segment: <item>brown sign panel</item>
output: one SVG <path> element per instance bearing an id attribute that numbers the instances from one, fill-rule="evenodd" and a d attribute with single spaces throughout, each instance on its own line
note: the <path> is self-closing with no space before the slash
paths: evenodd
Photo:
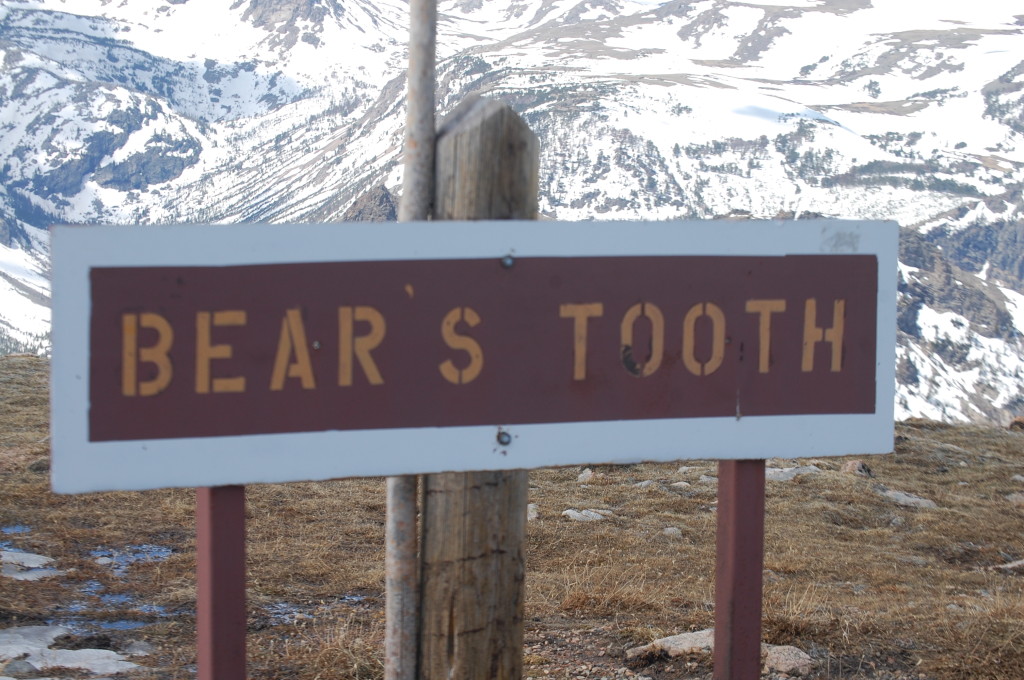
<path id="1" fill-rule="evenodd" d="M 90 442 L 346 430 L 734 416 L 874 413 L 876 393 L 876 319 L 878 268 L 876 255 L 794 255 L 757 257 L 713 256 L 551 258 L 375 261 L 228 266 L 92 268 L 90 273 L 89 438 Z"/>

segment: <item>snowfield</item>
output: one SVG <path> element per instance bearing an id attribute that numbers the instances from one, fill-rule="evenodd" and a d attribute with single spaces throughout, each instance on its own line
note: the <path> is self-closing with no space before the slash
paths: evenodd
<path id="1" fill-rule="evenodd" d="M 1023 405 L 1021 275 L 1007 248 L 1022 247 L 1006 234 L 1024 229 L 1024 61 L 1024 24 L 1012 2 L 984 0 L 970 4 L 941 0 L 911 10 L 905 0 L 876 0 L 865 8 L 830 0 L 755 1 L 535 0 L 473 2 L 441 0 L 438 39 L 439 118 L 472 91 L 504 99 L 523 115 L 542 140 L 540 204 L 545 216 L 556 220 L 827 217 L 893 220 L 926 239 L 925 270 L 905 262 L 903 307 L 916 310 L 900 330 L 898 413 L 961 420 L 1007 419 Z M 376 185 L 400 191 L 408 5 L 401 0 L 304 3 L 68 0 L 10 0 L 0 7 L 0 47 L 6 66 L 0 74 L 0 305 L 0 331 L 26 347 L 48 331 L 46 227 L 53 223 L 279 222 L 337 220 L 354 201 Z M 961 294 L 929 293 L 915 282 L 983 290 L 989 315 L 1008 320 L 1006 328 L 990 329 Z"/>

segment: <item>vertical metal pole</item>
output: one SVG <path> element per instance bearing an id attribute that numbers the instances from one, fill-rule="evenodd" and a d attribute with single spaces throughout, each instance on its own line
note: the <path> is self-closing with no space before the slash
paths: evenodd
<path id="1" fill-rule="evenodd" d="M 419 580 L 417 538 L 417 478 L 413 476 L 387 478 L 386 569 L 385 680 L 416 680 L 419 630 Z M 404 152 L 405 163 L 402 195 L 398 215 L 399 221 L 422 221 L 430 217 L 434 192 L 435 112 L 436 0 L 410 0 L 409 68 L 407 78 L 407 110 Z"/>
<path id="2" fill-rule="evenodd" d="M 430 215 L 434 192 L 435 115 L 436 0 L 410 0 L 410 25 L 409 66 L 407 78 L 407 110 L 404 155 L 405 161 L 403 187 L 398 217 L 399 221 L 414 221 L 427 219 Z"/>
<path id="3" fill-rule="evenodd" d="M 762 577 L 764 545 L 765 467 L 764 460 L 731 460 L 719 462 L 717 526 L 717 548 L 714 650 L 714 680 L 756 680 L 760 677 L 761 655 Z"/>
<path id="4" fill-rule="evenodd" d="M 417 546 L 417 492 L 418 480 L 416 476 L 402 476 L 387 478 L 387 506 L 385 576 L 386 581 L 385 680 L 416 680 L 417 674 L 419 615 L 419 564 Z"/>
<path id="5" fill-rule="evenodd" d="M 197 488 L 196 537 L 197 559 L 197 655 L 199 680 L 246 680 L 246 622 L 245 507 L 245 490 L 243 485 Z"/>

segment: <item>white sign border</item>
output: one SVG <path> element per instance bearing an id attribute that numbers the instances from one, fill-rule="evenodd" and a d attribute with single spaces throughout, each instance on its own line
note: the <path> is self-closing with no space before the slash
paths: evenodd
<path id="1" fill-rule="evenodd" d="M 278 482 L 468 470 L 525 469 L 549 466 L 690 459 L 787 458 L 892 452 L 893 445 L 898 227 L 894 222 L 826 220 L 799 221 L 553 222 L 463 222 L 246 225 L 59 226 L 52 229 L 53 353 L 51 376 L 52 489 L 61 493 Z M 879 265 L 875 414 L 860 414 L 694 418 L 522 425 L 342 431 L 106 442 L 88 441 L 90 270 L 97 267 L 224 266 L 281 263 L 523 257 L 579 257 L 695 255 L 766 256 L 830 254 L 875 254 Z M 512 436 L 509 446 L 498 445 L 499 429 Z"/>

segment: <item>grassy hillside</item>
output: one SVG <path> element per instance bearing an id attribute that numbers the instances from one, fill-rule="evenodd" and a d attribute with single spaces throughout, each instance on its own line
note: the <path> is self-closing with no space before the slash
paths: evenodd
<path id="1" fill-rule="evenodd" d="M 816 660 L 815 678 L 1020 680 L 1024 674 L 1024 567 L 1001 568 L 1024 557 L 1024 510 L 1012 494 L 1024 491 L 1024 434 L 993 428 L 906 421 L 896 425 L 896 453 L 864 458 L 874 478 L 843 471 L 844 459 L 769 461 L 770 468 L 814 464 L 819 470 L 788 481 L 768 481 L 764 641 L 798 646 Z M 594 467 L 589 482 L 579 483 L 580 467 L 531 472 L 531 499 L 539 515 L 528 524 L 526 676 L 541 678 L 603 678 L 645 676 L 659 680 L 710 677 L 710 658 L 703 654 L 671 659 L 649 655 L 626 663 L 624 650 L 662 636 L 712 627 L 716 487 L 714 461 L 685 461 L 675 464 Z M 31 582 L 0 577 L 0 628 L 57 621 L 75 629 L 62 646 L 124 649 L 131 641 L 148 640 L 151 653 L 133 659 L 146 666 L 136 677 L 189 678 L 194 672 L 194 493 L 186 490 L 58 496 L 48 492 L 48 362 L 33 356 L 0 357 L 0 547 L 48 555 L 65 574 Z M 382 479 L 248 487 L 250 678 L 378 678 L 382 675 L 384 494 Z M 882 495 L 885 490 L 906 492 L 935 502 L 934 509 L 905 507 Z M 611 511 L 605 520 L 580 524 L 561 515 L 567 508 Z"/>

